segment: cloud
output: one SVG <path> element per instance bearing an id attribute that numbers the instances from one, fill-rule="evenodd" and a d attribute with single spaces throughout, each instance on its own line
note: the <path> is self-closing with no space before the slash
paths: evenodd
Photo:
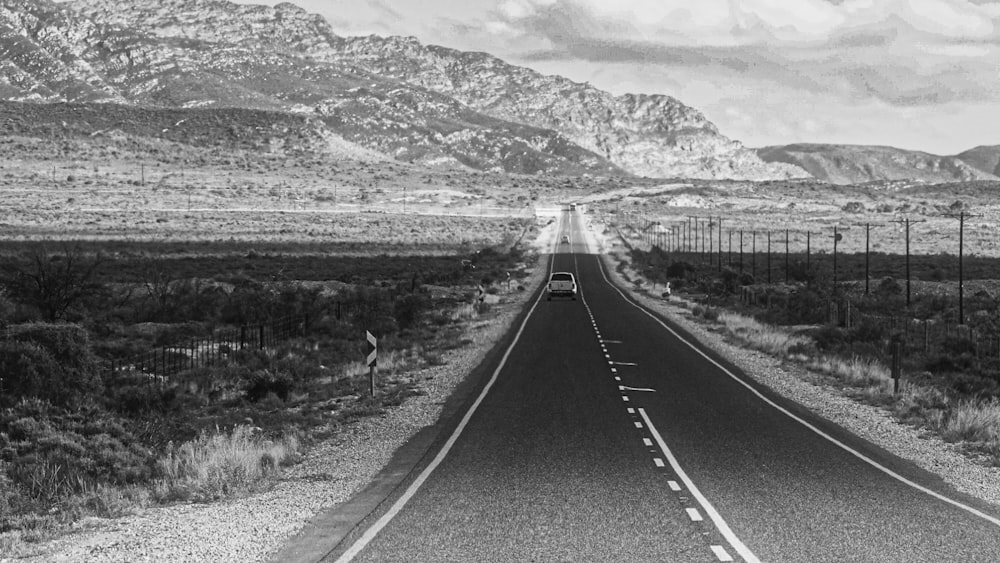
<path id="1" fill-rule="evenodd" d="M 977 3 L 966 0 L 751 0 L 701 0 L 697 3 L 679 0 L 623 0 L 613 3 L 596 0 L 505 0 L 493 14 L 497 26 L 524 61 L 583 60 L 598 63 L 643 63 L 685 68 L 702 67 L 707 73 L 730 74 L 736 80 L 750 76 L 782 86 L 815 93 L 833 90 L 849 100 L 872 99 L 898 106 L 938 105 L 955 101 L 996 100 L 1000 79 L 993 62 L 1000 53 L 1000 3 Z"/>

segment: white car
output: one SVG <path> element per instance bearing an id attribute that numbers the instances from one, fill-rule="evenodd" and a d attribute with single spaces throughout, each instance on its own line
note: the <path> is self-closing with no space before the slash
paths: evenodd
<path id="1" fill-rule="evenodd" d="M 569 272 L 553 272 L 550 277 L 547 287 L 548 297 L 550 301 L 554 296 L 559 297 L 569 297 L 576 301 L 577 285 L 574 275 Z"/>

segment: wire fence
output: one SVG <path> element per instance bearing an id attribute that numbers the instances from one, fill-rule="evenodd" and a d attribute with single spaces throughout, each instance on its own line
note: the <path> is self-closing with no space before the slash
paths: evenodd
<path id="1" fill-rule="evenodd" d="M 191 339 L 187 342 L 162 346 L 128 359 L 108 360 L 104 363 L 103 374 L 109 378 L 116 376 L 142 376 L 151 384 L 167 384 L 171 378 L 182 372 L 227 363 L 236 352 L 246 350 L 269 350 L 288 340 L 306 335 L 309 321 L 308 316 L 288 316 L 252 325 L 217 330 L 207 337 L 199 339 Z"/>
<path id="2" fill-rule="evenodd" d="M 823 324 L 851 329 L 866 324 L 878 328 L 881 333 L 888 336 L 885 342 L 872 344 L 888 345 L 889 341 L 901 341 L 904 351 L 928 354 L 959 350 L 981 359 L 1000 358 L 1000 335 L 995 331 L 977 329 L 966 324 L 936 319 L 920 319 L 906 316 L 873 314 L 862 311 L 849 299 L 839 301 L 827 301 Z M 740 302 L 746 306 L 770 310 L 788 310 L 794 297 L 789 294 L 777 294 L 748 286 L 742 286 L 739 293 Z"/>

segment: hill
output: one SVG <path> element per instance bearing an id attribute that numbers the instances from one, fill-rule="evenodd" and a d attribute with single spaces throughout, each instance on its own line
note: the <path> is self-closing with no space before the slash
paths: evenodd
<path id="1" fill-rule="evenodd" d="M 986 180 L 998 180 L 996 164 L 1000 157 L 999 147 L 981 147 L 956 156 L 939 156 L 924 152 L 907 150 L 884 146 L 817 144 L 794 144 L 792 145 L 765 147 L 757 150 L 757 154 L 766 162 L 784 163 L 800 167 L 817 179 L 836 184 L 857 184 L 877 181 L 910 180 L 931 183 Z"/>

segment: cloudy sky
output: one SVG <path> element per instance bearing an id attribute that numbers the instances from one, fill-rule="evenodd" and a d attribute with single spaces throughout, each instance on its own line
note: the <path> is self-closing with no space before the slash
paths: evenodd
<path id="1" fill-rule="evenodd" d="M 977 145 L 1000 144 L 1000 0 L 668 0 L 292 0 L 306 10 L 324 15 L 340 35 L 414 35 L 423 42 L 467 50 L 487 51 L 510 62 L 591 84 L 617 94 L 626 92 L 667 94 L 701 110 L 727 135 L 753 147 L 798 142 L 882 144 L 952 155 Z"/>

